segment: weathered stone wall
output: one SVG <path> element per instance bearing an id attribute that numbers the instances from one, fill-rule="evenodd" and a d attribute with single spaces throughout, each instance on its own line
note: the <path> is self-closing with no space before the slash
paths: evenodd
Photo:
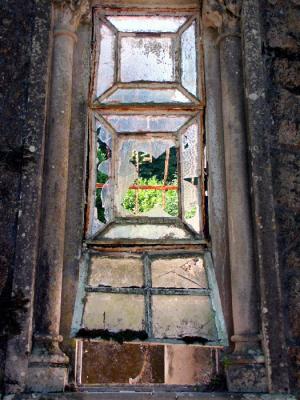
<path id="1" fill-rule="evenodd" d="M 30 54 L 33 23 L 33 1 L 1 0 L 0 35 L 1 39 L 0 60 L 1 73 L 0 78 L 1 85 L 0 96 L 0 110 L 1 114 L 0 133 L 0 241 L 0 300 L 1 314 L 5 319 L 1 318 L 0 329 L 1 340 L 0 347 L 0 371 L 3 371 L 3 362 L 5 343 L 3 335 L 7 330 L 12 331 L 14 326 L 7 326 L 9 315 L 8 311 L 10 294 L 11 281 L 14 263 L 17 225 L 18 217 L 18 203 L 20 192 L 20 183 L 22 166 L 25 160 L 23 158 L 24 128 L 26 117 L 28 82 L 30 63 Z"/>
<path id="2" fill-rule="evenodd" d="M 28 332 L 23 329 L 30 319 L 34 280 L 34 268 L 37 249 L 41 191 L 44 140 L 45 132 L 49 58 L 49 41 L 51 25 L 51 3 L 47 0 L 2 0 L 0 6 L 0 83 L 0 203 L 0 307 L 1 311 L 0 332 L 0 387 L 2 387 L 7 337 L 11 341 L 18 336 L 22 338 L 17 350 L 24 358 L 28 357 L 27 338 Z M 15 368 L 19 368 L 15 360 Z"/>
<path id="3" fill-rule="evenodd" d="M 281 269 L 285 310 L 285 328 L 289 353 L 291 377 L 291 388 L 300 390 L 300 233 L 300 96 L 300 0 L 270 0 L 264 2 L 262 20 L 264 21 L 265 35 L 264 56 L 267 68 L 268 78 L 268 98 L 271 114 L 271 149 L 276 219 L 278 231 L 278 238 L 279 258 Z"/>
<path id="4" fill-rule="evenodd" d="M 22 261 L 26 268 L 30 268 L 30 262 L 35 256 L 33 241 L 38 239 L 39 208 L 45 125 L 47 74 L 49 48 L 48 35 L 50 28 L 50 0 L 1 0 L 0 21 L 0 80 L 1 84 L 0 97 L 0 250 L 0 370 L 4 371 L 6 333 L 13 335 L 19 330 L 14 317 L 23 314 L 23 293 L 16 302 L 10 296 L 14 267 Z M 273 182 L 276 207 L 276 221 L 278 229 L 278 241 L 285 309 L 285 329 L 289 350 L 291 386 L 293 390 L 300 390 L 300 212 L 300 173 L 299 84 L 300 0 L 268 0 L 262 2 L 261 15 L 265 30 L 264 45 L 264 57 L 267 70 L 268 98 L 271 115 L 271 143 Z M 32 196 L 32 201 L 24 202 L 24 197 Z M 30 291 L 25 299 L 30 300 Z M 0 371 L 0 384 L 2 376 Z"/>

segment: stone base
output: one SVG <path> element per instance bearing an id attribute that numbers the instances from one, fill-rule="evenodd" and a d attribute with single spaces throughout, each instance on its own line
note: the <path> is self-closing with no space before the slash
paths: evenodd
<path id="1" fill-rule="evenodd" d="M 67 383 L 67 367 L 54 367 L 49 365 L 47 366 L 30 366 L 28 370 L 28 374 L 26 387 L 26 391 L 33 392 L 44 393 L 59 392 L 63 392 L 65 387 Z"/>
<path id="2" fill-rule="evenodd" d="M 3 397 L 3 400 L 142 400 L 175 400 L 179 398 L 181 400 L 297 400 L 295 396 L 284 394 L 286 395 L 274 394 L 247 394 L 217 393 L 197 393 L 193 392 L 177 393 L 163 392 L 155 393 L 147 392 L 149 393 L 140 393 L 136 392 L 132 393 L 99 393 L 95 392 L 91 393 L 83 392 L 81 393 L 65 393 L 49 395 L 40 395 L 36 393 L 19 395 L 8 395 Z"/>
<path id="3" fill-rule="evenodd" d="M 249 393 L 265 393 L 268 391 L 266 373 L 264 364 L 239 364 L 233 363 L 225 367 L 228 392 Z"/>

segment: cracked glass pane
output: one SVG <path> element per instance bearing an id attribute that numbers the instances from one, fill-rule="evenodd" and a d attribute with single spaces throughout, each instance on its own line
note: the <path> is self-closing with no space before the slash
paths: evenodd
<path id="1" fill-rule="evenodd" d="M 152 261 L 151 265 L 152 277 L 152 286 L 155 287 L 178 288 L 207 288 L 207 281 L 204 267 L 203 260 L 199 258 L 174 258 L 170 259 L 164 258 Z"/>
<path id="2" fill-rule="evenodd" d="M 181 62 L 182 75 L 181 79 L 182 81 L 182 85 L 191 93 L 196 96 L 197 94 L 197 74 L 196 51 L 196 43 L 195 26 L 195 22 L 189 27 L 189 28 L 185 30 L 181 37 L 181 45 L 182 49 Z"/>
<path id="3" fill-rule="evenodd" d="M 189 103 L 192 101 L 177 89 L 173 89 L 164 88 L 166 89 L 128 88 L 119 88 L 112 94 L 108 96 L 102 101 L 109 104 L 120 103 L 158 103 L 156 104 L 165 103 Z"/>
<path id="4" fill-rule="evenodd" d="M 121 37 L 120 73 L 122 82 L 143 81 L 154 81 L 158 82 L 167 81 L 174 81 L 175 77 L 175 73 L 173 49 L 173 42 L 171 38 L 151 37 Z"/>
<path id="5" fill-rule="evenodd" d="M 144 332 L 145 328 L 145 319 L 144 315 L 145 311 L 144 299 L 143 295 L 112 293 L 89 293 L 86 297 L 85 307 L 83 321 L 83 329 L 88 330 L 99 330 L 99 336 L 100 336 L 106 333 L 102 331 L 112 332 L 116 333 L 128 330 L 135 332 Z"/>
<path id="6" fill-rule="evenodd" d="M 171 295 L 152 295 L 153 329 L 154 337 L 161 338 L 199 338 L 199 340 L 215 340 L 217 335 L 214 318 L 214 314 L 212 310 L 209 297 L 204 296 L 182 295 L 177 296 Z"/>
<path id="7" fill-rule="evenodd" d="M 112 86 L 114 81 L 115 56 L 116 38 L 115 34 L 105 25 L 101 23 L 100 32 L 100 47 L 98 68 L 97 79 L 97 86 L 96 93 L 97 97 L 99 96 Z"/>
<path id="8" fill-rule="evenodd" d="M 177 172 L 177 154 L 173 139 L 157 139 L 151 138 L 142 140 L 128 139 L 120 141 L 119 162 L 117 167 L 116 190 L 116 210 L 120 216 L 140 215 L 156 217 L 173 217 L 178 215 Z"/>
<path id="9" fill-rule="evenodd" d="M 181 188 L 183 203 L 183 218 L 186 223 L 193 228 L 196 232 L 200 231 L 201 192 L 200 181 L 201 172 L 200 157 L 200 141 L 199 128 L 197 122 L 187 127 L 186 131 L 182 133 L 181 140 L 181 156 L 182 160 L 181 165 L 181 171 L 182 183 Z"/>
<path id="10" fill-rule="evenodd" d="M 141 287 L 144 285 L 143 264 L 140 257 L 125 257 L 121 258 L 113 257 L 106 257 L 92 256 L 91 258 L 90 271 L 88 281 L 88 285 L 96 287 L 98 286 L 115 287 L 113 286 L 122 287 Z"/>
<path id="11" fill-rule="evenodd" d="M 187 21 L 186 17 L 152 16 L 108 16 L 107 18 L 119 31 L 124 32 L 175 32 Z"/>
<path id="12" fill-rule="evenodd" d="M 112 126 L 117 132 L 174 132 L 181 128 L 183 124 L 189 120 L 190 116 L 176 115 L 137 115 L 132 114 L 128 115 L 106 115 L 105 118 Z"/>

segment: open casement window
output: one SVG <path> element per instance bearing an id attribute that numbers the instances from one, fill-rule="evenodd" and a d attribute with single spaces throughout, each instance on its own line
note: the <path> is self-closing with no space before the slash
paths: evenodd
<path id="1" fill-rule="evenodd" d="M 94 66 L 92 77 L 90 116 L 90 138 L 88 198 L 85 249 L 80 268 L 81 272 L 73 325 L 73 337 L 97 340 L 106 339 L 120 342 L 172 344 L 190 344 L 202 346 L 219 347 L 226 344 L 226 336 L 218 291 L 208 244 L 205 235 L 206 223 L 205 148 L 203 118 L 204 108 L 202 54 L 199 15 L 193 11 L 164 10 L 158 13 L 150 10 L 97 8 L 94 13 Z"/>

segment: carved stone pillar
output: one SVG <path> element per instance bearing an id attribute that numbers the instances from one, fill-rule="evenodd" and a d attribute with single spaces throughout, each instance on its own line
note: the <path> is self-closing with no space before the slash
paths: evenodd
<path id="1" fill-rule="evenodd" d="M 49 124 L 46 142 L 44 176 L 43 185 L 43 211 L 40 234 L 40 251 L 38 269 L 35 321 L 35 331 L 33 339 L 33 347 L 30 361 L 27 386 L 28 390 L 45 392 L 52 391 L 62 391 L 66 382 L 68 357 L 59 349 L 59 343 L 62 339 L 60 332 L 61 299 L 64 247 L 65 224 L 68 172 L 69 136 L 70 131 L 71 109 L 73 52 L 76 41 L 76 30 L 81 17 L 88 9 L 88 0 L 53 0 L 54 23 L 51 85 L 48 120 Z"/>
<path id="2" fill-rule="evenodd" d="M 261 392 L 266 391 L 266 381 L 264 364 L 264 359 L 261 353 L 258 314 L 258 294 L 256 290 L 254 256 L 250 198 L 248 182 L 246 124 L 244 106 L 244 92 L 240 32 L 240 13 L 241 1 L 237 0 L 225 1 L 208 0 L 204 9 L 204 23 L 218 30 L 219 36 L 216 44 L 220 50 L 220 61 L 222 96 L 223 127 L 224 135 L 228 228 L 231 277 L 233 322 L 234 335 L 230 338 L 234 345 L 234 351 L 226 363 L 226 368 L 228 387 L 229 391 L 246 392 Z"/>

